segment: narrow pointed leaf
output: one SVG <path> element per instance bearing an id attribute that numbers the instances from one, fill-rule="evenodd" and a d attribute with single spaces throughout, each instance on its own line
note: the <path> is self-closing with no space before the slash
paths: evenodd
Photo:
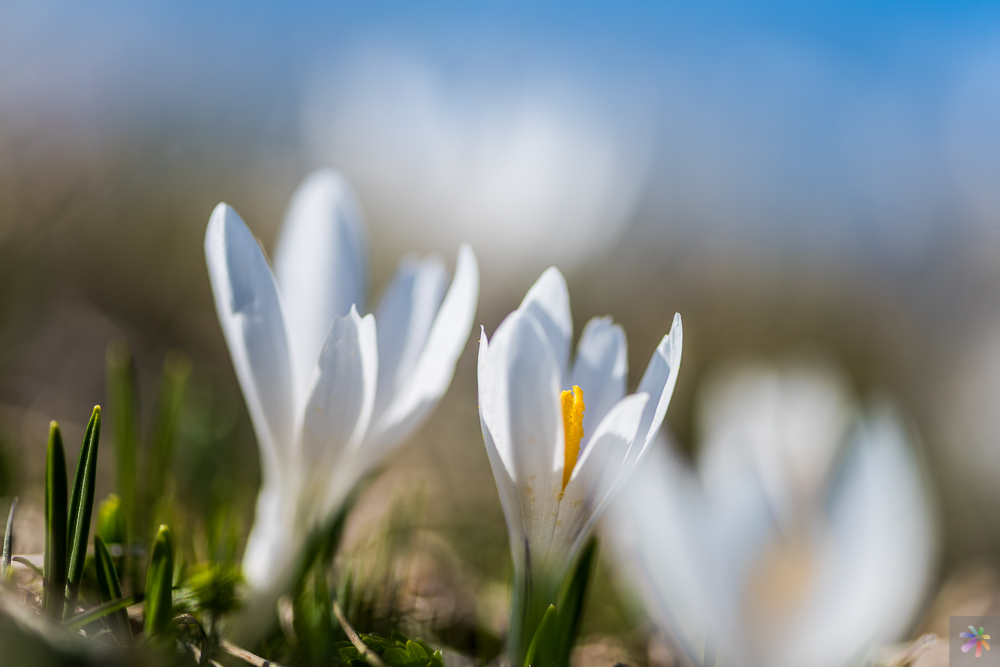
<path id="1" fill-rule="evenodd" d="M 21 556 L 12 556 L 12 562 L 17 562 L 27 567 L 31 570 L 44 582 L 45 578 L 43 570 L 38 568 L 38 566 L 26 558 Z"/>
<path id="2" fill-rule="evenodd" d="M 585 605 L 587 592 L 597 558 L 597 540 L 593 537 L 584 548 L 578 559 L 571 577 L 567 578 L 560 595 L 552 651 L 552 662 L 560 667 L 566 667 L 569 663 L 570 653 L 578 635 Z"/>
<path id="3" fill-rule="evenodd" d="M 145 614 L 145 634 L 154 640 L 169 639 L 172 628 L 172 588 L 173 566 L 173 548 L 170 530 L 166 525 L 161 525 L 154 541 L 147 572 Z"/>
<path id="4" fill-rule="evenodd" d="M 523 667 L 550 667 L 551 661 L 548 656 L 552 654 L 551 650 L 557 618 L 557 612 L 555 606 L 550 604 L 545 613 L 532 639 L 525 656 Z"/>
<path id="5" fill-rule="evenodd" d="M 140 592 L 126 597 L 111 601 L 72 618 L 66 625 L 72 631 L 78 630 L 108 615 L 136 604 L 142 603 L 145 599 L 145 594 Z"/>
<path id="6" fill-rule="evenodd" d="M 136 463 L 138 420 L 137 412 L 138 392 L 133 357 L 127 345 L 123 342 L 109 344 L 106 355 L 106 365 L 108 397 L 115 430 L 115 469 L 116 489 L 121 498 L 128 526 L 133 530 L 138 526 L 138 506 L 136 496 Z"/>
<path id="7" fill-rule="evenodd" d="M 67 484 L 65 455 L 60 431 L 57 423 L 53 421 L 50 425 L 50 433 L 47 447 L 45 497 L 45 515 L 46 533 L 44 553 L 44 581 L 43 608 L 49 617 L 61 620 L 63 614 L 67 573 Z"/>
<path id="8" fill-rule="evenodd" d="M 101 602 L 106 604 L 123 598 L 121 584 L 111 555 L 104 541 L 100 535 L 94 535 L 95 565 L 96 575 Z M 132 636 L 131 628 L 126 610 L 122 609 L 109 614 L 109 625 L 112 631 L 122 643 L 127 642 Z"/>
<path id="9" fill-rule="evenodd" d="M 152 436 L 147 483 L 148 500 L 150 511 L 154 513 L 165 491 L 167 474 L 170 469 L 177 436 L 177 429 L 191 367 L 190 359 L 182 353 L 170 352 L 164 363 L 163 374 Z M 157 518 L 150 516 L 154 523 Z"/>
<path id="10" fill-rule="evenodd" d="M 78 595 L 85 562 L 94 502 L 98 448 L 100 436 L 101 414 L 100 406 L 95 406 L 85 434 L 77 464 L 70 504 L 68 535 L 69 566 L 67 576 L 66 595 L 70 614 L 74 610 Z"/>
<path id="11" fill-rule="evenodd" d="M 2 555 L 2 560 L 0 560 L 0 587 L 6 588 L 11 575 L 11 560 L 13 553 L 13 530 L 14 512 L 19 498 L 15 496 L 12 500 L 9 512 L 8 520 L 5 532 Z"/>

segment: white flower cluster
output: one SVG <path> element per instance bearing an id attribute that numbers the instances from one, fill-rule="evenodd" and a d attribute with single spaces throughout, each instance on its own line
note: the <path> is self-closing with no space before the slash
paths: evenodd
<path id="1" fill-rule="evenodd" d="M 821 377 L 758 370 L 741 376 L 712 400 L 709 434 L 697 470 L 689 470 L 658 436 L 676 381 L 683 347 L 680 316 L 655 350 L 635 393 L 627 395 L 626 334 L 607 317 L 589 320 L 572 355 L 573 328 L 566 282 L 556 268 L 548 269 L 490 338 L 481 330 L 478 367 L 479 412 L 483 436 L 507 522 L 516 576 L 507 657 L 517 667 L 524 663 L 534 636 L 603 512 L 611 506 L 613 519 L 605 531 L 656 620 L 699 664 L 724 654 L 727 665 L 841 665 L 907 630 L 934 564 L 932 510 L 912 448 L 896 417 L 884 409 L 856 419 L 837 384 Z M 273 270 L 255 238 L 233 209 L 221 203 L 210 218 L 204 246 L 218 313 L 258 439 L 263 479 L 243 567 L 252 597 L 239 623 L 243 633 L 259 632 L 273 621 L 277 598 L 287 590 L 310 535 L 341 510 L 352 490 L 425 420 L 447 389 L 474 322 L 479 290 L 478 264 L 470 247 L 460 247 L 452 284 L 438 258 L 405 258 L 373 314 L 366 314 L 366 246 L 360 211 L 346 182 L 333 171 L 320 171 L 306 179 L 291 203 L 277 246 Z"/>

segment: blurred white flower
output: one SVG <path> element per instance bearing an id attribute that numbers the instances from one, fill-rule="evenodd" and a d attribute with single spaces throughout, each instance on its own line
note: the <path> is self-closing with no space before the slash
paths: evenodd
<path id="1" fill-rule="evenodd" d="M 468 239 L 477 248 L 484 271 L 506 280 L 553 264 L 572 269 L 612 247 L 638 200 L 653 146 L 653 123 L 647 104 L 640 103 L 626 86 L 595 91 L 592 78 L 577 83 L 557 71 L 506 78 L 468 58 L 460 68 L 444 66 L 423 54 L 370 45 L 341 60 L 336 68 L 325 68 L 309 84 L 303 107 L 304 133 L 318 160 L 336 160 L 371 206 L 366 209 L 388 247 L 434 247 Z"/>
<path id="2" fill-rule="evenodd" d="M 385 292 L 374 315 L 364 313 L 367 263 L 361 216 L 348 185 L 333 171 L 318 171 L 299 187 L 290 205 L 277 246 L 273 273 L 254 236 L 232 208 L 219 203 L 210 219 L 204 244 L 218 314 L 259 442 L 262 478 L 255 519 L 244 557 L 244 574 L 258 597 L 248 613 L 270 621 L 276 599 L 287 585 L 307 535 L 336 512 L 358 481 L 419 426 L 449 386 L 457 360 L 467 340 L 477 305 L 479 278 L 475 256 L 468 246 L 460 247 L 454 278 L 447 291 L 447 271 L 439 259 L 404 259 Z"/>
<path id="3" fill-rule="evenodd" d="M 679 315 L 653 354 L 636 394 L 625 396 L 627 368 L 625 332 L 608 317 L 591 319 L 582 333 L 572 368 L 570 362 L 572 327 L 568 292 L 562 275 L 551 267 L 533 285 L 519 307 L 499 325 L 491 342 L 482 331 L 479 356 L 479 410 L 483 434 L 507 522 L 515 569 L 515 598 L 508 638 L 510 664 L 521 664 L 533 631 L 548 605 L 555 602 L 555 592 L 604 507 L 631 474 L 662 423 L 676 380 L 682 345 L 682 327 Z"/>
<path id="4" fill-rule="evenodd" d="M 878 645 L 900 638 L 908 629 L 929 585 L 936 559 L 935 518 L 929 492 L 907 431 L 884 404 L 863 415 L 856 413 L 840 377 L 813 367 L 770 368 L 749 367 L 714 385 L 703 399 L 704 442 L 697 472 L 688 468 L 664 441 L 657 444 L 609 511 L 604 529 L 627 578 L 631 578 L 656 622 L 676 640 L 696 664 L 715 664 L 715 655 L 728 665 L 782 667 L 835 667 L 857 663 Z"/>

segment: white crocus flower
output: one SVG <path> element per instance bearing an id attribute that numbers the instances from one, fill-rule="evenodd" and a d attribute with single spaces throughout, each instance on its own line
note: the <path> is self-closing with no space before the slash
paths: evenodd
<path id="1" fill-rule="evenodd" d="M 255 519 L 244 557 L 244 575 L 257 596 L 246 615 L 271 620 L 277 596 L 286 588 L 308 534 L 337 512 L 356 484 L 422 423 L 448 387 L 471 328 L 478 298 L 479 278 L 475 257 L 469 246 L 460 247 L 454 279 L 448 289 L 446 269 L 438 259 L 404 259 L 373 314 L 364 315 L 367 263 L 361 216 L 348 185 L 335 171 L 318 171 L 307 178 L 292 198 L 277 245 L 273 272 L 255 238 L 231 206 L 219 203 L 209 220 L 205 243 L 206 257 L 218 314 L 259 443 L 262 478 Z"/>
<path id="2" fill-rule="evenodd" d="M 520 665 L 533 632 L 580 549 L 609 500 L 627 480 L 661 425 L 676 381 L 682 346 L 682 328 L 679 315 L 653 354 L 636 394 L 625 396 L 627 366 L 625 332 L 608 317 L 591 319 L 581 335 L 574 364 L 570 365 L 572 326 L 568 294 L 563 275 L 551 267 L 536 282 L 517 309 L 501 323 L 490 342 L 482 331 L 479 356 L 479 407 L 482 431 L 507 522 L 515 569 L 515 598 L 508 638 L 510 664 Z"/>
<path id="3" fill-rule="evenodd" d="M 909 628 L 930 583 L 936 557 L 935 518 L 927 486 L 907 431 L 890 408 L 880 404 L 866 413 L 857 413 L 840 378 L 807 366 L 783 369 L 752 367 L 736 373 L 707 393 L 702 421 L 705 440 L 696 472 L 662 441 L 653 447 L 643 466 L 610 509 L 605 526 L 627 579 L 631 578 L 655 621 L 676 640 L 695 664 L 782 667 L 834 667 L 862 664 L 875 646 L 901 638 Z"/>

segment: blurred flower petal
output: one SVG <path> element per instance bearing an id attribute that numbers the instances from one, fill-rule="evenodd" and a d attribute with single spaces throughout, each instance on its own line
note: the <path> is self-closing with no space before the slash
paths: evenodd
<path id="1" fill-rule="evenodd" d="M 206 233 L 205 253 L 219 319 L 261 448 L 262 472 L 266 485 L 272 486 L 290 470 L 289 451 L 293 438 L 295 416 L 294 389 L 281 300 L 273 274 L 258 243 L 237 213 L 226 204 L 219 204 L 212 213 Z"/>
<path id="2" fill-rule="evenodd" d="M 334 318 L 346 316 L 353 304 L 364 314 L 367 277 L 367 254 L 361 214 L 350 187 L 340 175 L 330 169 L 312 173 L 297 189 L 289 206 L 275 250 L 274 267 L 286 314 L 298 400 L 305 402 L 316 364 Z"/>
<path id="3" fill-rule="evenodd" d="M 802 665 L 804 660 L 818 667 L 846 664 L 861 647 L 894 641 L 908 632 L 912 620 L 931 583 L 936 553 L 933 509 L 923 481 L 923 475 L 904 426 L 890 409 L 881 405 L 862 426 L 841 469 L 830 499 L 830 534 L 823 546 L 815 592 L 787 630 L 786 639 L 769 663 L 778 666 Z"/>
<path id="4" fill-rule="evenodd" d="M 410 377 L 419 357 L 445 294 L 448 276 L 443 263 L 435 258 L 420 260 L 405 257 L 383 295 L 376 311 L 376 318 L 380 325 L 378 329 L 379 372 L 378 391 L 376 402 L 376 415 L 380 415 L 397 392 Z"/>
<path id="5" fill-rule="evenodd" d="M 454 278 L 434 319 L 413 369 L 402 381 L 394 398 L 375 424 L 369 436 L 371 452 L 367 457 L 381 456 L 381 452 L 408 437 L 421 424 L 449 387 L 454 374 L 456 364 L 468 340 L 477 308 L 479 292 L 479 272 L 475 255 L 469 245 L 462 245 L 459 249 Z"/>
<path id="6" fill-rule="evenodd" d="M 376 324 L 373 314 L 361 318 L 353 305 L 347 316 L 334 318 L 326 343 L 319 358 L 318 369 L 304 413 L 301 431 L 303 487 L 299 492 L 301 496 L 311 500 L 312 506 L 304 509 L 311 521 L 321 522 L 349 492 L 355 480 L 349 477 L 349 471 L 356 467 L 351 462 L 366 434 L 374 407 L 378 369 L 378 360 Z"/>

